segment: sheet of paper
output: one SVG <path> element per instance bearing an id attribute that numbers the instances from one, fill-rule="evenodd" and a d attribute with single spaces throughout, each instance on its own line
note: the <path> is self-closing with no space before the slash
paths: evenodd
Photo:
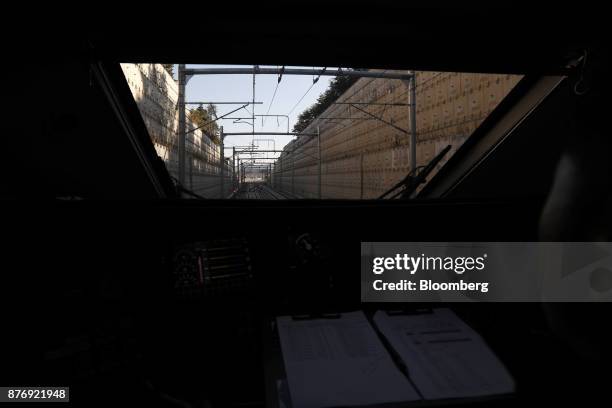
<path id="1" fill-rule="evenodd" d="M 449 309 L 439 308 L 430 313 L 411 315 L 389 315 L 383 311 L 378 311 L 374 317 L 374 322 L 407 366 L 409 376 L 425 399 L 476 397 L 510 393 L 514 391 L 514 381 L 503 365 L 480 336 Z"/>
<path id="2" fill-rule="evenodd" d="M 368 405 L 389 402 L 412 401 L 420 398 L 408 380 L 393 361 L 363 313 L 359 312 L 343 313 L 338 319 L 295 320 L 288 316 L 278 317 L 277 321 L 292 407 L 297 408 L 313 408 Z"/>

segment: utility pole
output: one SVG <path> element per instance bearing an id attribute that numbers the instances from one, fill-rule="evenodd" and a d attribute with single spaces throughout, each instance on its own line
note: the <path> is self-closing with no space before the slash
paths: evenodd
<path id="1" fill-rule="evenodd" d="M 185 69 L 185 64 L 179 64 L 178 67 L 178 131 L 178 176 L 180 186 L 185 186 L 185 148 L 186 128 L 185 105 L 186 76 Z"/>
<path id="2" fill-rule="evenodd" d="M 225 197 L 224 192 L 224 166 L 224 137 L 223 128 L 221 125 L 220 130 L 220 198 L 224 198 Z"/>
<path id="3" fill-rule="evenodd" d="M 295 195 L 295 152 L 292 152 L 291 158 L 292 156 L 292 195 Z"/>
<path id="4" fill-rule="evenodd" d="M 318 198 L 321 199 L 322 195 L 322 188 L 321 190 L 322 184 L 322 163 L 321 150 L 320 129 L 318 125 L 317 128 L 317 138 L 318 160 Z"/>
<path id="5" fill-rule="evenodd" d="M 236 166 L 235 157 L 236 153 L 235 146 L 231 148 L 233 152 L 232 155 L 232 185 L 236 183 Z"/>
<path id="6" fill-rule="evenodd" d="M 417 133 L 416 120 L 416 72 L 412 70 L 412 75 L 410 81 L 410 123 L 410 146 L 411 149 L 410 154 L 410 165 L 411 173 L 415 171 L 417 166 L 416 159 L 417 138 L 416 131 Z"/>
<path id="7" fill-rule="evenodd" d="M 252 107 L 252 125 L 253 139 L 252 143 L 254 143 L 255 129 L 255 97 L 256 77 L 256 72 L 258 68 L 256 64 L 253 68 L 253 84 L 252 101 L 253 103 L 251 109 Z"/>

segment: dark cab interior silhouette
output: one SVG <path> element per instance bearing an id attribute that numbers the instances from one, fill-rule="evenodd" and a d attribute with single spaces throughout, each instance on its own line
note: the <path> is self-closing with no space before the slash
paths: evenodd
<path id="1" fill-rule="evenodd" d="M 336 5 L 296 2 L 297 12 L 284 5 L 262 5 L 251 11 L 211 5 L 200 25 L 172 19 L 159 33 L 149 23 L 161 20 L 160 10 L 101 8 L 74 17 L 33 18 L 34 41 L 7 36 L 15 73 L 5 85 L 5 99 L 10 101 L 2 160 L 2 309 L 4 313 L 2 383 L 8 385 L 70 385 L 72 404 L 87 406 L 125 404 L 143 406 L 269 406 L 262 323 L 276 315 L 385 307 L 360 303 L 358 250 L 360 241 L 609 241 L 612 237 L 612 139 L 609 132 L 610 54 L 598 28 L 605 26 L 601 13 L 582 11 L 580 30 L 571 11 L 450 7 L 412 8 L 385 1 L 378 4 L 340 3 Z M 413 200 L 308 200 L 247 201 L 182 199 L 152 144 L 118 63 L 123 62 L 242 64 L 375 67 L 379 68 L 521 74 L 525 77 Z M 607 396 L 610 380 L 610 309 L 608 304 L 472 303 L 448 305 L 483 336 L 516 379 L 517 395 L 487 405 L 560 404 Z M 211 285 L 193 292 L 176 291 L 177 268 L 200 245 L 236 247 L 248 254 L 248 274 L 229 285 Z"/>

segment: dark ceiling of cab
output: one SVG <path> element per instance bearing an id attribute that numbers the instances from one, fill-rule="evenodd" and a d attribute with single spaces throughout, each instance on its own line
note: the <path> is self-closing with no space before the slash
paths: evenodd
<path id="1" fill-rule="evenodd" d="M 18 49 L 21 60 L 57 59 L 60 54 L 73 55 L 76 47 L 88 54 L 93 50 L 94 57 L 111 61 L 132 62 L 283 65 L 432 70 L 474 72 L 537 73 L 558 73 L 567 60 L 606 37 L 602 32 L 608 25 L 606 12 L 581 5 L 571 7 L 515 6 L 513 2 L 480 2 L 486 5 L 493 3 L 508 5 L 508 7 L 475 7 L 474 2 L 398 1 L 383 0 L 321 1 L 289 0 L 269 2 L 206 1 L 196 2 L 131 2 L 112 3 L 84 2 L 78 6 L 57 4 L 42 5 L 38 13 L 28 13 L 28 30 L 21 35 L 9 35 L 7 45 Z"/>
<path id="2" fill-rule="evenodd" d="M 87 28 L 90 44 L 100 58 L 126 62 L 142 62 L 330 66 L 475 72 L 542 73 L 558 73 L 570 58 L 579 54 L 581 49 L 597 40 L 597 13 L 593 10 L 590 17 L 583 11 L 579 20 L 570 10 L 548 9 L 453 7 L 404 7 L 402 2 L 388 2 L 384 1 L 328 3 L 287 1 L 276 5 L 255 3 L 250 7 L 235 5 L 200 7 L 190 3 L 179 3 L 185 10 L 181 17 L 145 9 L 133 14 L 129 12 L 106 18 L 100 16 Z M 590 23 L 578 28 L 576 20 Z"/>

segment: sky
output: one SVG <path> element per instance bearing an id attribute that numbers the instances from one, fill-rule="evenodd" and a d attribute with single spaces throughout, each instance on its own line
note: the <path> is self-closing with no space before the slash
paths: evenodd
<path id="1" fill-rule="evenodd" d="M 284 75 L 280 83 L 273 101 L 272 99 L 277 82 L 278 75 L 256 75 L 255 82 L 255 100 L 264 103 L 255 105 L 255 114 L 270 114 L 289 115 L 289 131 L 291 131 L 300 113 L 314 103 L 317 99 L 329 86 L 332 76 L 322 76 L 298 104 L 296 104 L 312 84 L 316 76 Z M 252 101 L 253 95 L 253 75 L 197 75 L 190 78 L 186 86 L 186 101 Z M 267 117 L 262 127 L 262 118 L 258 117 L 255 122 L 255 132 L 287 132 L 287 119 L 283 117 L 277 118 Z M 255 136 L 256 142 L 260 149 L 267 150 L 280 150 L 294 137 L 284 136 Z M 236 124 L 233 120 L 220 119 L 219 124 L 224 127 L 224 132 L 252 132 L 251 120 L 243 120 Z M 225 157 L 231 155 L 231 146 L 245 146 L 251 144 L 254 137 L 250 136 L 229 136 L 225 138 Z M 240 107 L 240 105 L 217 105 L 217 111 L 218 117 Z M 227 117 L 251 117 L 251 106 L 247 106 L 248 112 L 243 108 Z M 238 67 L 234 65 L 187 65 L 188 68 Z M 273 139 L 274 142 L 259 139 Z M 198 105 L 191 105 L 190 108 L 196 108 Z M 240 66 L 251 68 L 252 66 Z"/>

